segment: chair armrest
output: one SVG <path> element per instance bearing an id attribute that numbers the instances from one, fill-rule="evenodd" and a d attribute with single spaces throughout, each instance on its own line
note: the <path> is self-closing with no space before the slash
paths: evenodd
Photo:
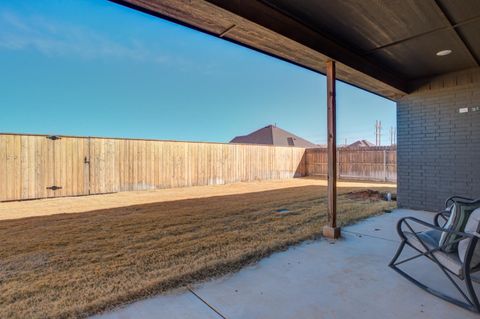
<path id="1" fill-rule="evenodd" d="M 457 235 L 463 237 L 472 238 L 476 237 L 480 237 L 479 233 L 468 233 L 450 230 L 429 223 L 414 217 L 404 217 L 399 220 L 397 224 L 397 231 L 402 238 L 406 238 L 403 234 L 402 225 L 405 224 L 412 232 L 416 233 L 408 222 L 410 221 L 414 223 L 419 224 L 425 227 L 432 229 Z"/>
<path id="2" fill-rule="evenodd" d="M 433 219 L 434 225 L 438 227 L 444 227 L 450 216 L 451 212 L 447 210 L 443 211 L 436 213 Z M 442 225 L 441 226 L 439 221 L 441 217 L 444 221 L 444 224 Z"/>

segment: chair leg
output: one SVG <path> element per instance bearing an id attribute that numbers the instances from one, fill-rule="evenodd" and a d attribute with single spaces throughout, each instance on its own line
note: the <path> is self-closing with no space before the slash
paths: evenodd
<path id="1" fill-rule="evenodd" d="M 480 304 L 473 286 L 472 279 L 470 273 L 466 273 L 465 276 L 465 282 L 467 290 L 467 292 L 471 301 L 476 312 L 480 312 Z"/>
<path id="2" fill-rule="evenodd" d="M 397 267 L 394 265 L 396 261 L 401 254 L 403 250 L 406 243 L 406 240 L 402 240 L 395 254 L 391 260 L 388 267 L 395 268 Z"/>
<path id="3" fill-rule="evenodd" d="M 466 285 L 468 296 L 470 297 L 470 301 L 464 293 L 462 294 L 468 303 L 463 302 L 442 293 L 423 284 L 399 268 L 397 266 L 395 263 L 402 253 L 407 241 L 405 238 L 400 244 L 395 254 L 389 264 L 389 268 L 390 267 L 409 281 L 416 285 L 418 287 L 444 300 L 454 304 L 468 310 L 478 313 L 480 313 L 480 305 L 472 283 L 471 277 L 469 273 L 466 273 L 464 279 Z M 459 287 L 455 287 L 462 293 Z M 447 277 L 448 275 L 446 272 L 445 274 Z M 441 266 L 437 263 L 441 267 Z"/>

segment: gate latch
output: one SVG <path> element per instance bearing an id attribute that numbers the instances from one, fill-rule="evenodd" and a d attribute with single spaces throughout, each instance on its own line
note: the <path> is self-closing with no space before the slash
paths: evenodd
<path id="1" fill-rule="evenodd" d="M 57 186 L 53 185 L 55 186 L 47 187 L 45 188 L 48 189 L 49 189 L 54 191 L 60 189 L 62 189 L 62 187 Z"/>

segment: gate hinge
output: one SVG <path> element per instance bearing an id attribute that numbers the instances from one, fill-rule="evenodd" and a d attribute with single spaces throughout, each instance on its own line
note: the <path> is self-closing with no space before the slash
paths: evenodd
<path id="1" fill-rule="evenodd" d="M 46 189 L 52 190 L 55 191 L 55 190 L 62 189 L 62 187 L 58 186 L 54 186 L 56 185 L 50 187 L 46 187 Z"/>
<path id="2" fill-rule="evenodd" d="M 48 139 L 55 140 L 61 139 L 61 137 L 57 135 L 53 135 L 45 137 Z"/>

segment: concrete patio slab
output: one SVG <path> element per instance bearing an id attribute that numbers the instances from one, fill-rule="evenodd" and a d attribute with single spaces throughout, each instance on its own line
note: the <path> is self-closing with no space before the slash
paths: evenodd
<path id="1" fill-rule="evenodd" d="M 343 238 L 337 241 L 330 241 L 323 239 L 307 243 L 273 255 L 252 266 L 245 268 L 236 274 L 199 285 L 193 290 L 195 294 L 188 291 L 179 295 L 158 296 L 145 301 L 135 303 L 113 312 L 96 317 L 99 318 L 145 318 L 149 315 L 158 318 L 215 318 L 219 317 L 210 307 L 216 310 L 225 318 L 393 318 L 449 318 L 479 318 L 476 314 L 469 312 L 426 293 L 406 280 L 387 266 L 397 247 L 398 241 L 395 230 L 396 221 L 403 216 L 412 215 L 431 222 L 432 213 L 403 210 L 399 209 L 389 214 L 371 218 L 363 222 L 344 228 Z M 424 258 L 414 264 L 408 265 L 405 269 L 412 272 L 419 278 L 455 296 L 455 292 L 434 264 Z"/>
<path id="2" fill-rule="evenodd" d="M 94 316 L 93 318 L 113 319 L 128 319 L 132 318 L 153 319 L 165 318 L 172 319 L 182 319 L 186 318 L 197 319 L 221 319 L 222 317 L 216 313 L 197 297 L 188 291 L 182 290 L 175 294 L 165 295 L 136 302 L 129 305 L 118 311 L 103 314 L 98 316 Z"/>
<path id="3" fill-rule="evenodd" d="M 369 236 L 398 242 L 399 238 L 396 229 L 397 221 L 401 218 L 411 216 L 419 218 L 429 222 L 433 222 L 434 213 L 423 211 L 415 211 L 404 209 L 397 209 L 391 213 L 386 213 L 379 217 L 368 218 L 359 223 L 344 228 L 344 231 L 362 236 Z"/>

